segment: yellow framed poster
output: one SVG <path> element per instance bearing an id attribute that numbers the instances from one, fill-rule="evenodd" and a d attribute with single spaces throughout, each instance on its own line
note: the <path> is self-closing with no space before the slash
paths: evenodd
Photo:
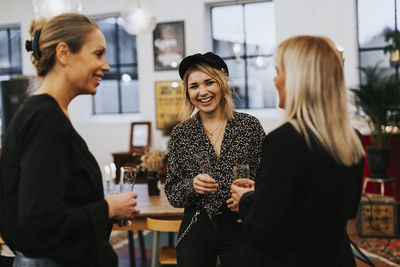
<path id="1" fill-rule="evenodd" d="M 181 81 L 164 81 L 155 83 L 156 95 L 156 129 L 165 129 L 171 127 L 179 122 L 179 118 L 178 117 L 182 107 L 183 101 L 183 85 Z"/>

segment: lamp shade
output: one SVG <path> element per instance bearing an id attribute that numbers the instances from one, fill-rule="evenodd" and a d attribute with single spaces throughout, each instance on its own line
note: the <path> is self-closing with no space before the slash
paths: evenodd
<path id="1" fill-rule="evenodd" d="M 62 13 L 70 12 L 79 13 L 82 9 L 82 7 L 81 0 L 33 0 L 33 7 L 35 15 L 36 18 L 45 17 L 45 18 L 49 18 L 58 15 Z"/>
<path id="2" fill-rule="evenodd" d="M 154 10 L 149 0 L 127 0 L 121 14 L 122 19 L 124 28 L 128 33 L 133 35 L 142 33 L 151 32 L 153 31 L 156 25 L 156 20 Z"/>

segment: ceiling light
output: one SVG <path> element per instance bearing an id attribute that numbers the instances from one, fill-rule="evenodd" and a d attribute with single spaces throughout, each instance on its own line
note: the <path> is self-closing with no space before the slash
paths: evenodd
<path id="1" fill-rule="evenodd" d="M 32 0 L 34 12 L 36 18 L 42 18 L 40 17 L 50 18 L 57 15 L 68 12 L 78 13 L 81 12 L 82 8 L 81 0 Z"/>
<path id="2" fill-rule="evenodd" d="M 156 25 L 156 20 L 153 8 L 149 0 L 127 0 L 121 14 L 124 29 L 130 34 L 134 35 L 137 34 L 151 32 L 153 31 Z"/>

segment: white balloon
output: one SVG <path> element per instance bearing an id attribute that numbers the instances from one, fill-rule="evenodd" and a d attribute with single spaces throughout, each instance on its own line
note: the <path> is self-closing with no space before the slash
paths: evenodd
<path id="1" fill-rule="evenodd" d="M 128 33 L 133 35 L 142 33 L 151 32 L 153 31 L 156 25 L 156 19 L 155 15 L 154 10 L 149 0 L 127 0 L 121 14 L 123 24 L 123 27 Z"/>
<path id="2" fill-rule="evenodd" d="M 81 12 L 82 8 L 82 5 L 81 0 L 32 0 L 33 4 L 34 13 L 36 18 L 44 17 L 46 18 L 50 18 L 59 14 L 69 12 L 77 13 Z"/>

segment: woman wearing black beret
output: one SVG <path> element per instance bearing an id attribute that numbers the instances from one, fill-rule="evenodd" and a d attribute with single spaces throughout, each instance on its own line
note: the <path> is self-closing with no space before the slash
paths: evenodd
<path id="1" fill-rule="evenodd" d="M 250 173 L 250 179 L 254 179 L 256 171 L 260 165 L 262 143 L 265 133 L 262 127 L 257 119 L 247 114 L 235 112 L 233 108 L 232 92 L 228 84 L 229 79 L 227 66 L 221 57 L 209 52 L 205 54 L 197 54 L 184 58 L 179 67 L 179 74 L 183 81 L 185 98 L 184 105 L 181 115 L 183 122 L 177 125 L 172 132 L 168 157 L 168 168 L 165 192 L 171 204 L 175 207 L 184 207 L 185 211 L 178 236 L 177 251 L 178 266 L 215 266 L 218 256 L 222 266 L 232 267 L 240 266 L 241 248 L 243 237 L 242 225 L 238 220 L 237 208 L 230 198 L 230 186 L 234 180 L 233 167 L 237 165 L 249 165 Z M 253 180 L 249 180 L 249 184 L 254 184 Z M 196 108 L 197 112 L 193 115 Z"/>

